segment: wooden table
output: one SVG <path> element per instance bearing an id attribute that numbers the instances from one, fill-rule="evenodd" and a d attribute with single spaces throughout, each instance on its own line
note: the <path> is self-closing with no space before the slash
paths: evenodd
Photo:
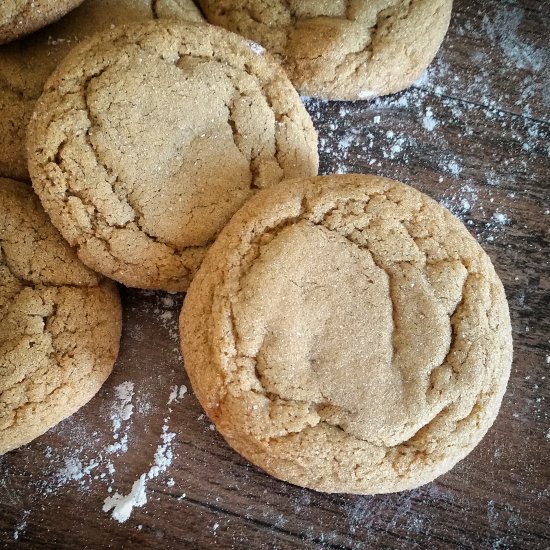
<path id="1" fill-rule="evenodd" d="M 212 428 L 190 391 L 168 404 L 173 386 L 189 385 L 178 352 L 177 319 L 183 297 L 123 289 L 125 312 L 121 354 L 113 375 L 88 406 L 35 442 L 0 458 L 0 539 L 5 547 L 36 548 L 414 548 L 546 548 L 550 546 L 548 370 L 550 366 L 549 250 L 550 194 L 549 58 L 550 2 L 546 0 L 457 0 L 448 37 L 427 75 L 407 92 L 373 102 L 333 103 L 306 101 L 320 134 L 322 172 L 374 172 L 404 181 L 440 200 L 463 220 L 491 255 L 507 289 L 514 329 L 515 357 L 509 386 L 499 418 L 482 443 L 464 461 L 434 483 L 407 493 L 373 497 L 319 494 L 274 480 L 235 454 Z M 134 483 L 156 463 L 161 468 L 147 481 L 146 502 L 123 524 L 101 509 L 108 495 L 129 493 Z"/>

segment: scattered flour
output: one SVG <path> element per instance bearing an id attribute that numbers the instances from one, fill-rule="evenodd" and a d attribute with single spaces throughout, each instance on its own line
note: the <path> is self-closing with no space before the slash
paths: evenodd
<path id="1" fill-rule="evenodd" d="M 78 458 L 73 457 L 65 458 L 65 466 L 58 473 L 58 480 L 60 485 L 63 485 L 70 481 L 80 481 L 87 476 L 89 476 L 93 470 L 97 468 L 100 464 L 96 459 L 92 459 L 87 465 L 83 464 Z"/>
<path id="2" fill-rule="evenodd" d="M 132 399 L 134 395 L 134 383 L 129 381 L 122 383 L 115 388 L 116 397 L 118 401 L 112 408 L 111 418 L 113 425 L 113 431 L 115 439 L 118 439 L 118 433 L 122 425 L 122 423 L 130 419 L 134 411 L 134 407 L 132 403 Z"/>
<path id="3" fill-rule="evenodd" d="M 107 454 L 124 453 L 128 450 L 128 430 L 130 426 L 129 421 L 134 412 L 134 405 L 132 402 L 134 395 L 134 383 L 130 381 L 126 381 L 115 387 L 116 403 L 112 406 L 110 416 L 112 423 L 112 429 L 113 443 L 106 447 L 105 451 Z M 123 434 L 120 433 L 123 427 Z"/>
<path id="4" fill-rule="evenodd" d="M 456 191 L 449 190 L 440 202 L 457 217 L 464 222 L 464 216 L 470 213 L 477 204 L 479 199 L 477 189 L 468 184 L 464 184 Z"/>
<path id="5" fill-rule="evenodd" d="M 169 417 L 165 417 L 162 429 L 161 442 L 157 447 L 152 464 L 148 472 L 141 475 L 134 483 L 130 492 L 126 495 L 122 495 L 117 492 L 112 496 L 108 496 L 104 501 L 103 510 L 105 513 L 111 511 L 112 518 L 121 523 L 129 519 L 134 507 L 140 507 L 147 503 L 146 490 L 148 481 L 156 478 L 167 470 L 172 464 L 174 456 L 172 447 L 172 443 L 177 434 L 169 431 Z M 172 477 L 166 484 L 172 487 L 175 483 Z"/>
<path id="6" fill-rule="evenodd" d="M 14 531 L 13 538 L 14 540 L 18 540 L 21 534 L 22 535 L 23 534 L 27 526 L 29 517 L 31 512 L 30 510 L 27 510 L 23 511 L 23 516 L 19 523 L 16 526 Z"/>
<path id="7" fill-rule="evenodd" d="M 548 61 L 547 54 L 543 49 L 539 49 L 521 40 L 518 36 L 517 32 L 524 16 L 524 12 L 523 8 L 506 5 L 504 8 L 499 10 L 492 16 L 484 15 L 483 20 L 483 28 L 491 40 L 498 44 L 509 61 L 515 67 L 519 69 L 530 69 L 537 72 L 541 71 L 545 66 Z"/>
<path id="8" fill-rule="evenodd" d="M 103 430 L 93 431 L 88 424 L 75 417 L 70 417 L 51 430 L 52 434 L 65 442 L 63 446 L 49 446 L 44 448 L 43 456 L 39 457 L 43 463 L 43 471 L 48 474 L 35 479 L 30 475 L 29 486 L 39 500 L 56 493 L 62 488 L 68 485 L 76 486 L 81 492 L 97 491 L 97 485 L 103 486 L 107 494 L 102 508 L 110 513 L 117 522 L 127 521 L 135 507 L 143 506 L 147 501 L 147 483 L 167 472 L 175 457 L 174 447 L 176 434 L 169 426 L 169 417 L 164 418 L 160 440 L 151 459 L 148 471 L 137 478 L 128 494 L 116 489 L 117 466 L 128 461 L 126 453 L 139 451 L 132 443 L 136 415 L 147 417 L 153 413 L 153 397 L 159 390 L 166 392 L 166 384 L 170 388 L 169 403 L 177 402 L 187 394 L 188 390 L 184 384 L 172 385 L 166 380 L 180 372 L 181 358 L 178 346 L 163 350 L 163 356 L 173 364 L 174 370 L 154 374 L 143 383 L 137 380 L 127 380 L 112 388 L 110 398 L 103 404 L 100 412 Z M 139 304 L 140 310 L 147 309 L 167 335 L 177 334 L 177 312 L 181 306 L 181 297 L 164 294 L 143 292 L 144 302 Z M 21 520 L 14 528 L 14 539 L 20 538 L 26 527 L 29 512 L 25 512 Z M 173 478 L 168 478 L 165 485 L 172 487 L 176 483 Z M 141 335 L 139 325 L 132 336 L 139 339 Z"/>
<path id="9" fill-rule="evenodd" d="M 173 452 L 171 446 L 172 442 L 176 436 L 175 432 L 168 432 L 169 428 L 168 424 L 169 418 L 165 418 L 165 424 L 163 425 L 161 438 L 162 444 L 157 447 L 154 458 L 154 463 L 148 473 L 148 478 L 153 479 L 159 476 L 160 474 L 165 472 L 172 463 L 173 459 Z"/>
<path id="10" fill-rule="evenodd" d="M 493 216 L 494 219 L 497 224 L 503 225 L 508 223 L 509 219 L 507 215 L 501 212 L 496 212 Z"/>

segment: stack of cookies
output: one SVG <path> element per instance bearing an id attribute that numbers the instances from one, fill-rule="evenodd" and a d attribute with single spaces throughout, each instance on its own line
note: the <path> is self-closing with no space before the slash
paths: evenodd
<path id="1" fill-rule="evenodd" d="M 96 393 L 116 361 L 121 327 L 120 304 L 114 281 L 132 287 L 187 293 L 180 319 L 182 351 L 195 394 L 222 435 L 235 450 L 276 477 L 320 491 L 375 494 L 414 488 L 445 472 L 472 450 L 495 420 L 506 387 L 512 356 L 510 321 L 503 288 L 487 255 L 459 221 L 426 195 L 394 181 L 366 175 L 318 176 L 317 135 L 298 93 L 338 100 L 361 100 L 401 90 L 416 79 L 435 55 L 449 24 L 451 0 L 395 0 L 354 2 L 203 0 L 201 6 L 210 26 L 191 1 L 87 0 L 54 25 L 0 48 L 0 175 L 33 183 L 0 179 L 0 454 L 25 444 L 79 408 Z M 0 40 L 8 40 L 37 29 L 36 1 L 15 0 L 0 9 Z M 80 3 L 41 1 L 44 24 Z"/>

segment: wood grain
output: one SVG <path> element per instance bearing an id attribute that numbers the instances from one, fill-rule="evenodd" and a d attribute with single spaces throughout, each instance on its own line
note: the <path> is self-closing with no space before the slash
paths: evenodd
<path id="1" fill-rule="evenodd" d="M 124 289 L 125 322 L 121 353 L 114 372 L 99 394 L 81 411 L 33 443 L 0 458 L 0 541 L 5 548 L 328 548 L 549 548 L 549 451 L 550 286 L 549 269 L 550 177 L 550 91 L 548 38 L 550 1 L 456 0 L 450 32 L 427 76 L 406 92 L 371 102 L 341 103 L 306 101 L 321 137 L 321 172 L 373 172 L 407 182 L 452 208 L 489 252 L 506 287 L 514 327 L 515 357 L 509 386 L 499 418 L 482 443 L 459 465 L 435 482 L 411 492 L 375 497 L 319 494 L 274 480 L 234 453 L 211 427 L 191 392 L 168 405 L 171 386 L 189 384 L 183 371 L 177 337 L 177 318 L 183 297 Z M 148 472 L 162 439 L 163 428 L 176 436 L 168 447 L 174 454 L 169 469 L 147 483 L 147 504 L 134 510 L 128 522 L 119 523 L 101 509 L 109 491 L 127 494 L 141 474 Z M 111 415 L 117 404 L 116 387 L 127 381 L 134 382 L 134 413 L 119 432 L 128 436 L 128 451 L 108 454 L 107 446 L 114 443 Z"/>

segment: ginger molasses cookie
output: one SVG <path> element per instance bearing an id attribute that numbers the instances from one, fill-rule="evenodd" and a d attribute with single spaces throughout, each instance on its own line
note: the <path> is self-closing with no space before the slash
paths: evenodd
<path id="1" fill-rule="evenodd" d="M 187 294 L 180 320 L 184 362 L 196 395 L 216 427 L 234 449 L 272 475 L 295 484 L 322 491 L 376 494 L 415 488 L 447 471 L 473 449 L 495 420 L 507 384 L 512 356 L 510 319 L 503 287 L 487 255 L 459 221 L 428 196 L 393 180 L 363 175 L 342 175 L 290 181 L 257 194 L 233 218 L 210 249 Z"/>
<path id="2" fill-rule="evenodd" d="M 199 0 L 208 20 L 258 42 L 279 58 L 294 84 L 301 93 L 311 96 L 342 100 L 366 99 L 396 92 L 407 87 L 418 78 L 436 55 L 448 28 L 453 0 L 356 0 L 350 1 L 284 0 Z"/>
<path id="3" fill-rule="evenodd" d="M 29 168 L 35 189 L 51 219 L 87 266 L 129 286 L 177 291 L 186 289 L 210 243 L 239 207 L 258 190 L 287 178 L 318 173 L 317 137 L 311 121 L 296 92 L 280 67 L 268 56 L 257 53 L 249 42 L 234 34 L 214 26 L 170 21 L 161 21 L 121 27 L 96 36 L 72 51 L 48 80 L 28 129 Z"/>
<path id="4" fill-rule="evenodd" d="M 3 0 L 0 4 L 0 44 L 11 41 L 28 34 L 57 20 L 65 14 L 82 3 L 82 0 Z"/>
<path id="5" fill-rule="evenodd" d="M 118 351 L 121 328 L 121 307 L 116 285 L 85 267 L 51 224 L 30 186 L 0 177 L 0 455 L 27 443 L 75 412 L 95 395 L 112 370 Z"/>
<path id="6" fill-rule="evenodd" d="M 197 22 L 204 21 L 199 11 L 191 0 L 158 0 L 153 3 L 149 0 L 86 0 L 84 3 L 57 22 L 23 39 L 0 47 L 0 175 L 22 180 L 29 179 L 25 144 L 26 128 L 36 101 L 42 92 L 45 81 L 61 60 L 78 42 L 100 31 L 107 30 L 116 25 L 137 21 L 146 21 L 161 17 L 180 18 Z"/>

